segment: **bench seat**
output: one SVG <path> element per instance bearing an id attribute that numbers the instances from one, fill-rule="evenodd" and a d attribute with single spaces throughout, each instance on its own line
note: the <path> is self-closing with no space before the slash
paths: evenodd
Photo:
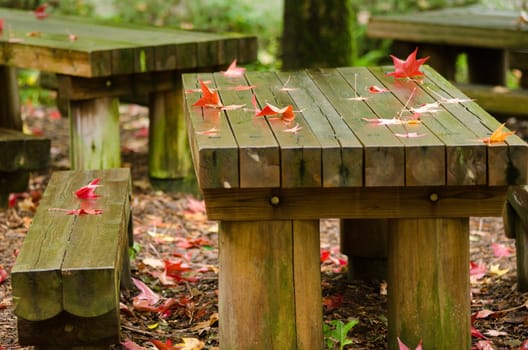
<path id="1" fill-rule="evenodd" d="M 43 349 L 69 348 L 75 346 L 95 346 L 99 349 L 108 349 L 109 345 L 120 342 L 119 297 L 120 286 L 130 279 L 128 264 L 128 249 L 130 221 L 131 176 L 128 168 L 94 171 L 66 171 L 54 173 L 47 187 L 12 271 L 13 296 L 18 323 L 19 344 L 24 345 L 36 345 Z M 95 192 L 101 197 L 88 200 L 78 199 L 73 192 L 96 178 L 101 179 Z M 95 215 L 67 215 L 66 209 L 101 209 L 103 213 Z"/>
<path id="2" fill-rule="evenodd" d="M 22 192 L 27 190 L 30 171 L 35 171 L 47 168 L 49 164 L 50 152 L 50 140 L 43 137 L 28 135 L 16 130 L 6 129 L 0 128 L 0 208 L 7 206 L 8 193 Z"/>

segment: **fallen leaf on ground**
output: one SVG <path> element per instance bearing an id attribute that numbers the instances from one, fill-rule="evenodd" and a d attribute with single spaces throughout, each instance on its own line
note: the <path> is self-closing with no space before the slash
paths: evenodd
<path id="1" fill-rule="evenodd" d="M 399 350 L 410 350 L 410 348 L 401 341 L 399 337 L 397 339 L 399 347 Z M 420 340 L 415 350 L 422 350 L 422 340 Z"/>
<path id="2" fill-rule="evenodd" d="M 493 249 L 494 256 L 499 258 L 502 257 L 510 257 L 512 253 L 514 253 L 515 250 L 511 247 L 506 246 L 506 245 L 493 242 L 491 245 L 492 251 Z"/>

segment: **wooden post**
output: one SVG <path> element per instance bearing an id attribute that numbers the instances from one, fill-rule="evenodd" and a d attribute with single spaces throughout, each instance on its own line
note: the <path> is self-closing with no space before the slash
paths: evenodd
<path id="1" fill-rule="evenodd" d="M 219 278 L 219 309 L 220 345 L 221 349 L 323 349 L 322 316 L 322 301 L 320 279 L 319 246 L 319 221 L 286 221 L 270 221 L 240 222 L 224 221 L 220 223 L 219 254 L 220 273 Z"/>
<path id="2" fill-rule="evenodd" d="M 389 252 L 389 290 L 388 297 L 389 339 L 389 349 L 394 350 L 398 349 L 397 336 L 412 349 L 423 339 L 423 349 L 471 349 L 470 322 L 469 267 L 469 218 L 464 218 L 440 219 L 390 219 Z"/>
<path id="3" fill-rule="evenodd" d="M 119 101 L 117 98 L 105 97 L 93 99 L 76 101 L 70 101 L 70 151 L 71 165 L 72 169 L 85 170 L 116 168 L 120 167 L 120 140 L 119 117 Z"/>
<path id="4" fill-rule="evenodd" d="M 0 104 L 0 128 L 5 128 L 9 129 L 22 130 L 22 122 L 20 114 L 20 104 L 18 90 L 16 67 L 0 66 L 0 94 L 2 101 Z"/>
<path id="5" fill-rule="evenodd" d="M 149 116 L 150 120 L 149 133 L 149 177 L 159 179 L 179 179 L 184 178 L 192 173 L 192 160 L 187 138 L 187 132 L 183 108 L 183 93 L 180 79 L 176 89 L 170 91 L 158 92 L 152 92 L 149 96 Z"/>
<path id="6" fill-rule="evenodd" d="M 388 219 L 345 219 L 341 220 L 340 235 L 340 248 L 342 253 L 348 256 L 348 278 L 351 280 L 368 279 L 387 279 L 388 224 Z"/>

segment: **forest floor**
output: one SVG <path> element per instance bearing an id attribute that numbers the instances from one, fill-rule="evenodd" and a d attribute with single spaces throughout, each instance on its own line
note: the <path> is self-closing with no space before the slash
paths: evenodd
<path id="1" fill-rule="evenodd" d="M 143 311 L 133 307 L 133 298 L 140 293 L 136 289 L 122 294 L 121 321 L 122 338 L 130 345 L 134 342 L 142 349 L 156 349 L 152 343 L 172 341 L 175 345 L 187 341 L 185 349 L 213 349 L 218 346 L 218 313 L 217 304 L 218 278 L 217 223 L 208 220 L 203 203 L 196 192 L 168 190 L 162 191 L 153 187 L 148 178 L 147 169 L 148 118 L 146 109 L 135 105 L 124 105 L 121 111 L 122 134 L 121 138 L 124 166 L 132 168 L 134 193 L 132 202 L 135 246 L 138 253 L 132 261 L 133 276 L 159 295 L 162 301 L 173 300 L 173 306 L 163 313 Z M 514 241 L 505 237 L 501 218 L 474 218 L 470 219 L 470 258 L 474 264 L 471 270 L 472 312 L 492 310 L 497 312 L 475 320 L 474 326 L 486 339 L 473 337 L 474 349 L 518 349 L 528 337 L 528 294 L 516 290 L 516 270 Z M 344 349 L 386 349 L 387 325 L 387 283 L 383 281 L 348 281 L 347 276 L 346 257 L 339 252 L 339 221 L 334 219 L 321 220 L 321 261 L 324 319 L 327 324 L 334 320 L 340 320 L 345 324 L 355 319 L 359 321 L 348 333 L 347 338 L 350 342 Z M 32 174 L 30 191 L 19 196 L 8 210 L 0 212 L 0 270 L 7 271 L 7 279 L 0 283 L 0 349 L 30 349 L 18 346 L 9 273 L 11 269 L 52 171 L 68 169 L 68 119 L 60 117 L 55 109 L 26 106 L 23 111 L 27 130 L 52 138 L 52 162 L 50 171 Z M 163 278 L 164 259 L 179 265 L 176 279 Z M 509 126 L 523 133 L 527 128 L 527 124 L 511 120 Z M 331 330 L 324 334 L 330 342 Z M 407 344 L 411 349 L 417 344 Z"/>

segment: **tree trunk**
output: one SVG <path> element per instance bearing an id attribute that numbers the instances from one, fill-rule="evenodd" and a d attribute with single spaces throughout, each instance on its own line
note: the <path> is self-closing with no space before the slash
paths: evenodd
<path id="1" fill-rule="evenodd" d="M 282 48 L 283 70 L 290 70 L 313 67 L 334 67 L 351 65 L 353 50 L 353 11 L 349 1 L 343 0 L 285 0 Z"/>

